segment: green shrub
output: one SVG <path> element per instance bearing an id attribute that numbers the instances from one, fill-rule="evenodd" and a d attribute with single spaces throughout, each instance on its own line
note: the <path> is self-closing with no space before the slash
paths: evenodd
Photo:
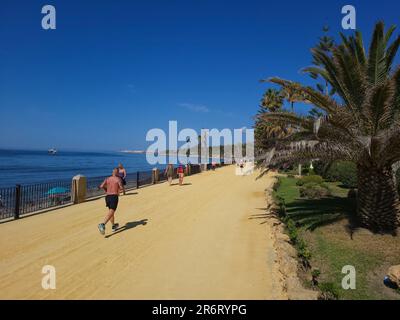
<path id="1" fill-rule="evenodd" d="M 288 219 L 287 221 L 287 225 L 288 233 L 290 239 L 293 244 L 296 244 L 298 239 L 298 233 L 297 228 L 295 223 L 292 219 Z"/>
<path id="2" fill-rule="evenodd" d="M 324 178 L 328 181 L 335 182 L 337 181 L 342 183 L 344 187 L 349 188 L 357 188 L 357 169 L 356 165 L 352 162 L 346 161 L 338 161 L 333 163 L 329 168 L 324 175 Z"/>
<path id="3" fill-rule="evenodd" d="M 311 282 L 313 286 L 317 286 L 319 282 L 318 279 L 320 277 L 321 273 L 319 269 L 313 269 L 311 273 L 312 278 Z"/>
<path id="4" fill-rule="evenodd" d="M 313 269 L 311 273 L 312 277 L 317 278 L 319 277 L 321 273 L 319 269 Z"/>
<path id="5" fill-rule="evenodd" d="M 347 197 L 350 199 L 356 199 L 357 197 L 357 190 L 353 189 L 350 189 L 348 192 Z"/>
<path id="6" fill-rule="evenodd" d="M 302 186 L 308 183 L 312 183 L 321 184 L 325 181 L 324 180 L 321 176 L 317 175 L 311 175 L 309 176 L 305 176 L 299 179 L 296 183 L 297 186 Z"/>
<path id="7" fill-rule="evenodd" d="M 277 192 L 281 184 L 281 180 L 279 177 L 273 185 L 273 191 Z"/>
<path id="8" fill-rule="evenodd" d="M 324 183 L 322 183 L 318 184 L 313 182 L 310 182 L 305 184 L 299 189 L 300 195 L 302 198 L 313 199 L 320 199 L 327 196 L 331 195 L 331 192 L 328 186 Z"/>
<path id="9" fill-rule="evenodd" d="M 311 258 L 311 253 L 303 239 L 301 239 L 297 241 L 297 245 L 299 257 L 303 258 L 305 261 L 309 261 Z"/>
<path id="10" fill-rule="evenodd" d="M 320 160 L 315 160 L 317 161 L 313 161 L 313 171 L 314 171 L 316 175 L 320 175 L 320 176 L 324 177 L 326 170 L 326 163 Z"/>
<path id="11" fill-rule="evenodd" d="M 322 294 L 321 297 L 323 300 L 335 300 L 339 299 L 339 289 L 335 283 L 330 282 L 326 282 L 324 283 L 320 283 L 318 286 L 321 291 Z"/>
<path id="12" fill-rule="evenodd" d="M 295 168 L 291 165 L 288 165 L 281 167 L 280 170 L 286 173 L 292 172 L 294 169 Z"/>
<path id="13" fill-rule="evenodd" d="M 276 195 L 275 198 L 275 200 L 278 206 L 279 206 L 278 213 L 279 218 L 283 219 L 285 218 L 287 214 L 286 213 L 286 208 L 285 199 L 283 197 Z"/>

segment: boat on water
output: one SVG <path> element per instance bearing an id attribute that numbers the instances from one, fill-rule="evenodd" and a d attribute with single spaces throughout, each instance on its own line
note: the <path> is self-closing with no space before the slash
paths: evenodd
<path id="1" fill-rule="evenodd" d="M 53 155 L 55 155 L 57 152 L 58 151 L 54 148 L 50 148 L 52 149 L 48 149 L 48 154 Z"/>

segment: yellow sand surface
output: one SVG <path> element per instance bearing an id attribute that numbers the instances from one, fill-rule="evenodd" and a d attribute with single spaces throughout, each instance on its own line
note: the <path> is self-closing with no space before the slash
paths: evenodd
<path id="1" fill-rule="evenodd" d="M 117 232 L 111 233 L 111 226 L 107 225 L 106 236 L 101 236 L 97 228 L 106 213 L 104 198 L 74 205 L 14 221 L 0 224 L 0 299 L 282 299 L 286 298 L 280 280 L 270 228 L 260 217 L 265 212 L 266 202 L 264 188 L 271 187 L 272 179 L 268 175 L 256 181 L 256 175 L 246 176 L 236 176 L 234 166 L 228 166 L 217 170 L 187 177 L 184 186 L 161 184 L 129 192 L 126 196 L 121 196 L 116 218 L 121 227 Z M 42 289 L 42 268 L 46 265 L 54 266 L 56 273 L 56 289 Z"/>

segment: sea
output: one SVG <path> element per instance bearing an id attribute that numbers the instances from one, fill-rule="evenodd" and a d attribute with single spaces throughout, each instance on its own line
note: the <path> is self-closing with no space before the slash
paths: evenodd
<path id="1" fill-rule="evenodd" d="M 164 169 L 165 165 L 151 165 L 147 162 L 145 154 L 132 154 L 120 152 L 76 152 L 59 150 L 55 155 L 49 155 L 47 150 L 40 151 L 20 150 L 0 150 L 0 188 L 14 186 L 18 183 L 22 185 L 53 181 L 62 180 L 67 180 L 78 174 L 84 175 L 88 177 L 100 177 L 110 175 L 113 168 L 122 163 L 128 172 L 146 171 L 156 167 Z"/>

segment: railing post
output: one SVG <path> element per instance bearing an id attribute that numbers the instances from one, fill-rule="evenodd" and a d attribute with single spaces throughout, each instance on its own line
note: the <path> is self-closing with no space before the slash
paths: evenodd
<path id="1" fill-rule="evenodd" d="M 139 188 L 139 171 L 137 171 L 136 176 L 136 184 L 138 190 Z"/>
<path id="2" fill-rule="evenodd" d="M 152 184 L 157 184 L 157 183 L 159 180 L 159 169 L 157 168 L 153 168 L 152 173 Z"/>
<path id="3" fill-rule="evenodd" d="M 86 200 L 87 188 L 87 180 L 85 176 L 81 175 L 77 175 L 72 178 L 71 199 L 72 203 L 76 204 L 84 202 Z"/>
<path id="4" fill-rule="evenodd" d="M 15 193 L 15 204 L 14 219 L 19 219 L 20 212 L 20 208 L 21 192 L 21 185 L 17 184 L 16 186 Z"/>

